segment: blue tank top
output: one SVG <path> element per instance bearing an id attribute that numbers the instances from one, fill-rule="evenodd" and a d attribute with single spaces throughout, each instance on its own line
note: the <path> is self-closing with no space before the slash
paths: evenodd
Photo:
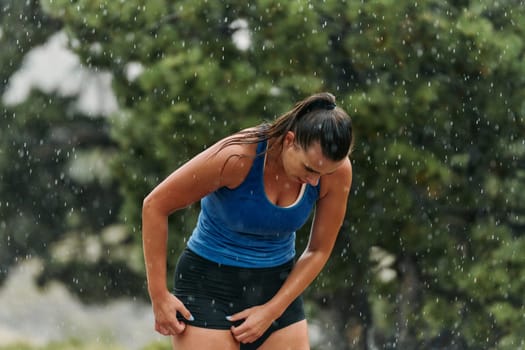
<path id="1" fill-rule="evenodd" d="M 270 202 L 265 193 L 263 175 L 265 155 L 260 153 L 265 152 L 267 141 L 258 143 L 257 155 L 247 176 L 240 186 L 234 189 L 223 187 L 201 199 L 201 209 L 196 226 L 188 242 L 188 248 L 197 254 L 216 263 L 233 266 L 254 268 L 278 266 L 287 262 L 295 257 L 295 233 L 307 220 L 319 196 L 319 186 L 304 185 L 297 201 L 289 207 L 281 207 Z"/>

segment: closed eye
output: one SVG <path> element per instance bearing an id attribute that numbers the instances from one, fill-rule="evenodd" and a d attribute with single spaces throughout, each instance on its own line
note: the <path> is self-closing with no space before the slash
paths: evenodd
<path id="1" fill-rule="evenodd" d="M 312 173 L 319 174 L 321 173 L 313 169 L 306 165 L 304 165 L 305 170 Z"/>
<path id="2" fill-rule="evenodd" d="M 319 171 L 313 169 L 306 165 L 304 165 L 305 170 L 311 173 L 317 174 L 318 175 L 322 175 Z M 325 174 L 324 175 L 330 175 L 335 173 L 337 169 L 335 170 Z"/>

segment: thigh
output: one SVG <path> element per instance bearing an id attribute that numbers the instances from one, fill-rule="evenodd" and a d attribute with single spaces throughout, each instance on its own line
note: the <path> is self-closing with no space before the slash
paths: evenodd
<path id="1" fill-rule="evenodd" d="M 307 321 L 303 320 L 280 329 L 272 333 L 268 338 L 257 350 L 273 350 L 277 349 L 284 350 L 309 350 L 309 338 L 308 336 Z"/>
<path id="2" fill-rule="evenodd" d="M 203 328 L 191 326 L 188 325 L 183 333 L 172 337 L 173 350 L 193 350 L 197 349 L 218 350 L 239 350 L 239 343 L 234 339 L 230 330 L 220 330 Z"/>

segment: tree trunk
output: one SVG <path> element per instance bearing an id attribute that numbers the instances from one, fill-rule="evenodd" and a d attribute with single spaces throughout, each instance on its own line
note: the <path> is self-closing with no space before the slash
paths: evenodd
<path id="1" fill-rule="evenodd" d="M 396 349 L 408 350 L 417 349 L 417 344 L 416 331 L 417 327 L 416 323 L 417 321 L 413 316 L 418 315 L 421 304 L 421 286 L 417 271 L 416 263 L 411 256 L 403 256 L 399 263 L 399 269 L 401 281 L 400 289 L 397 301 L 397 305 L 398 315 L 396 331 Z"/>

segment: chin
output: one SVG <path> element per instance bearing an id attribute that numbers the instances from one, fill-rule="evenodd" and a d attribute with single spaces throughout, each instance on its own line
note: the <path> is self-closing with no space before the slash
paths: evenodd
<path id="1" fill-rule="evenodd" d="M 295 178 L 298 183 L 302 184 L 306 184 L 308 182 L 306 181 L 301 179 L 297 177 L 298 178 Z"/>

